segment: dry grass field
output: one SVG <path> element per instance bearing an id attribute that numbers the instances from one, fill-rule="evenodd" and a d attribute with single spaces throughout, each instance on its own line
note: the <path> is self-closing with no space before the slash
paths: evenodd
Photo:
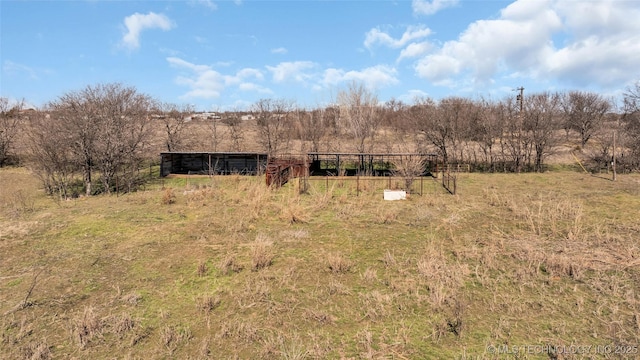
<path id="1" fill-rule="evenodd" d="M 308 193 L 300 194 L 297 180 L 278 190 L 267 189 L 262 178 L 237 176 L 163 179 L 136 193 L 56 201 L 40 192 L 37 180 L 23 168 L 0 168 L 0 357 L 8 359 L 145 359 L 154 358 L 207 359 L 326 359 L 525 359 L 638 358 L 640 339 L 640 175 L 619 175 L 617 182 L 568 170 L 535 174 L 460 174 L 457 195 L 450 195 L 435 180 L 424 180 L 422 196 L 412 194 L 407 201 L 384 202 L 380 185 L 363 179 L 357 192 L 352 181 L 311 181 Z M 549 353 L 545 350 L 575 350 L 573 354 Z"/>

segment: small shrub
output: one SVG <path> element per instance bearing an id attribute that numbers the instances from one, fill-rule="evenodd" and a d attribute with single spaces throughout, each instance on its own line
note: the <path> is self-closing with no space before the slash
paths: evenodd
<path id="1" fill-rule="evenodd" d="M 465 304 L 460 298 L 456 298 L 453 303 L 450 311 L 450 315 L 447 321 L 447 327 L 448 331 L 452 333 L 459 338 L 463 329 L 463 323 L 462 316 L 463 318 Z"/>
<path id="2" fill-rule="evenodd" d="M 175 343 L 177 342 L 178 336 L 175 327 L 169 326 L 165 326 L 161 331 L 160 335 L 161 337 L 161 342 L 163 346 L 172 351 L 175 347 Z"/>
<path id="3" fill-rule="evenodd" d="M 393 267 L 397 265 L 397 262 L 394 255 L 389 251 L 387 250 L 382 260 L 382 261 L 386 268 L 388 268 Z"/>
<path id="4" fill-rule="evenodd" d="M 373 283 L 377 281 L 377 272 L 375 269 L 371 268 L 367 268 L 363 274 L 361 274 L 361 278 L 367 283 Z"/>
<path id="5" fill-rule="evenodd" d="M 208 270 L 206 263 L 207 262 L 200 262 L 197 269 L 197 273 L 199 277 L 202 277 L 206 275 Z"/>
<path id="6" fill-rule="evenodd" d="M 103 327 L 102 321 L 100 320 L 92 307 L 85 307 L 85 308 L 82 314 L 74 319 L 72 323 L 72 332 L 74 335 L 79 347 L 83 350 L 87 345 L 87 344 L 95 338 L 101 336 Z"/>
<path id="7" fill-rule="evenodd" d="M 333 253 L 327 256 L 327 265 L 330 271 L 335 274 L 341 274 L 346 273 L 350 271 L 352 267 L 352 262 L 340 254 Z"/>
<path id="8" fill-rule="evenodd" d="M 161 331 L 161 342 L 164 347 L 172 354 L 181 342 L 192 340 L 193 336 L 190 328 L 186 327 L 165 326 Z"/>
<path id="9" fill-rule="evenodd" d="M 51 353 L 50 348 L 45 342 L 41 341 L 36 341 L 38 342 L 33 342 L 22 348 L 22 352 L 24 359 L 37 360 L 47 360 L 51 358 Z"/>
<path id="10" fill-rule="evenodd" d="M 235 256 L 231 254 L 226 255 L 220 262 L 218 268 L 221 274 L 226 275 L 233 273 L 237 273 L 243 270 L 243 266 L 237 262 Z"/>
<path id="11" fill-rule="evenodd" d="M 124 313 L 120 315 L 122 316 L 117 317 L 113 326 L 114 331 L 119 337 L 121 340 L 124 336 L 124 334 L 132 330 L 135 326 L 135 322 L 129 313 Z"/>
<path id="12" fill-rule="evenodd" d="M 296 337 L 287 342 L 284 342 L 281 347 L 280 353 L 283 359 L 288 360 L 300 360 L 308 358 L 309 354 L 305 348 L 301 340 Z"/>
<path id="13" fill-rule="evenodd" d="M 220 298 L 218 296 L 206 295 L 199 298 L 198 297 L 197 304 L 197 308 L 201 311 L 207 313 L 211 312 L 213 310 L 219 306 L 221 302 Z"/>

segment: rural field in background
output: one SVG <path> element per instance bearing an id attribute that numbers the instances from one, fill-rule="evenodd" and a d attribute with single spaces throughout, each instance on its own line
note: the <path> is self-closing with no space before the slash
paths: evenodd
<path id="1" fill-rule="evenodd" d="M 459 358 L 553 358 L 547 354 L 495 354 L 490 351 L 502 345 L 609 346 L 630 350 L 628 354 L 588 354 L 596 358 L 637 358 L 640 334 L 640 175 L 619 174 L 617 182 L 568 170 L 522 174 L 460 174 L 457 195 L 450 195 L 434 180 L 425 179 L 422 196 L 412 194 L 407 201 L 386 202 L 377 183 L 362 180 L 358 193 L 352 180 L 311 181 L 307 193 L 300 193 L 297 179 L 280 189 L 267 189 L 263 177 L 222 176 L 210 177 L 173 177 L 158 180 L 136 193 L 58 200 L 44 195 L 36 178 L 24 168 L 1 168 L 0 179 L 0 357 L 9 359 L 82 358 L 274 358 L 297 359 L 348 358 Z M 579 355 L 558 358 L 583 358 Z"/>

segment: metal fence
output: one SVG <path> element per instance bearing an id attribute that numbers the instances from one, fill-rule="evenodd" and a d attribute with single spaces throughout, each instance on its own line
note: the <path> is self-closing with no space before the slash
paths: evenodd
<path id="1" fill-rule="evenodd" d="M 413 181 L 408 182 L 405 178 L 394 176 L 312 176 L 293 179 L 291 183 L 302 191 L 325 192 L 339 192 L 357 196 L 364 194 L 381 193 L 385 190 L 405 190 L 410 195 L 417 195 L 421 196 L 435 192 L 439 186 L 437 182 L 433 177 L 427 176 L 416 177 Z"/>

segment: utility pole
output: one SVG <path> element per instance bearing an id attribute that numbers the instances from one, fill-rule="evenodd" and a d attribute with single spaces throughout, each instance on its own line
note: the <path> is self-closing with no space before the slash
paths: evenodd
<path id="1" fill-rule="evenodd" d="M 611 180 L 616 181 L 617 174 L 616 171 L 616 136 L 617 128 L 613 133 L 613 146 L 612 155 L 613 159 L 612 159 L 613 179 Z"/>
<path id="2" fill-rule="evenodd" d="M 516 98 L 519 102 L 520 108 L 520 112 L 524 111 L 523 110 L 523 105 L 524 97 L 523 95 L 524 87 L 521 87 L 514 89 L 520 92 L 519 93 Z"/>

